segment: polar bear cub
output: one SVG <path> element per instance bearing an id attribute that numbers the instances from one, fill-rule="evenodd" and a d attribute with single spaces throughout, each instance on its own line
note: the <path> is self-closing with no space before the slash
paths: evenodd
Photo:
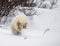
<path id="1" fill-rule="evenodd" d="M 24 13 L 20 13 L 20 14 L 15 16 L 12 20 L 11 25 L 12 34 L 17 35 L 20 33 L 22 32 L 20 31 L 24 28 L 27 28 L 28 23 L 28 19 L 26 15 Z"/>

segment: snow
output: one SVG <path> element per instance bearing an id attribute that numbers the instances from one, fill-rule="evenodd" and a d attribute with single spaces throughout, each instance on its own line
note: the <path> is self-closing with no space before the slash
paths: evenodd
<path id="1" fill-rule="evenodd" d="M 11 31 L 10 27 L 5 25 L 6 26 L 2 25 L 3 27 L 0 28 L 0 46 L 60 46 L 60 9 L 59 8 L 53 9 L 49 10 L 51 9 L 36 8 L 35 8 L 37 15 L 34 15 L 32 21 L 30 17 L 29 19 L 30 23 L 29 22 L 29 27 L 27 29 L 23 29 L 22 31 L 22 35 L 20 35 L 16 36 L 11 33 Z"/>

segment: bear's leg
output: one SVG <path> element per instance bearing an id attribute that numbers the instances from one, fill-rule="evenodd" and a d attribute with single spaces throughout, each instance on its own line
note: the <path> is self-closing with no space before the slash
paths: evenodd
<path id="1" fill-rule="evenodd" d="M 27 24 L 26 22 L 23 26 L 23 28 L 27 28 Z"/>
<path id="2" fill-rule="evenodd" d="M 14 30 L 13 32 L 12 30 L 12 34 L 17 35 L 19 34 L 19 31 Z"/>
<path id="3" fill-rule="evenodd" d="M 23 24 L 19 24 L 18 27 L 19 30 L 21 31 L 23 28 Z"/>
<path id="4" fill-rule="evenodd" d="M 23 24 L 22 24 L 18 22 L 17 24 L 17 28 L 21 31 L 23 28 Z"/>

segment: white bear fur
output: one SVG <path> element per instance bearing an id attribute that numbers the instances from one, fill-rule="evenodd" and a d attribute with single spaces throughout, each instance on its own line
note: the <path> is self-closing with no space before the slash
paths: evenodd
<path id="1" fill-rule="evenodd" d="M 20 13 L 20 14 L 16 16 L 12 19 L 11 26 L 12 34 L 17 35 L 20 33 L 21 33 L 21 31 L 22 29 L 27 27 L 28 21 L 28 19 L 26 15 L 22 13 Z"/>

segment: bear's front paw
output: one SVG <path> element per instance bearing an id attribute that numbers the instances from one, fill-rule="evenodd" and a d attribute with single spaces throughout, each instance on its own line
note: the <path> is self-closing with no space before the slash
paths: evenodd
<path id="1" fill-rule="evenodd" d="M 20 32 L 18 31 L 13 31 L 12 34 L 15 35 L 19 35 Z"/>

